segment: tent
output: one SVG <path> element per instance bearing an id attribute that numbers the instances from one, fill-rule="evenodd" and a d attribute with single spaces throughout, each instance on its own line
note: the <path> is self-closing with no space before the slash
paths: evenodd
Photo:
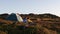
<path id="1" fill-rule="evenodd" d="M 17 14 L 13 13 L 11 14 L 6 18 L 7 20 L 16 21 L 23 22 L 23 21 L 22 17 Z"/>
<path id="2" fill-rule="evenodd" d="M 23 21 L 22 17 L 17 14 L 16 15 L 17 19 L 19 22 L 23 22 Z"/>

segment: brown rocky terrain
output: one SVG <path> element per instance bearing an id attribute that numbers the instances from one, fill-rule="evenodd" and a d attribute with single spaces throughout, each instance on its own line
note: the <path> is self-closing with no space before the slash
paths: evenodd
<path id="1" fill-rule="evenodd" d="M 37 24 L 33 26 L 35 27 L 27 27 L 29 28 L 25 29 L 26 30 L 31 28 L 32 30 L 31 32 L 33 33 L 28 33 L 28 30 L 27 33 L 26 32 L 25 30 L 23 34 L 55 34 L 60 34 L 60 17 L 56 16 L 57 15 L 47 14 L 34 14 L 30 13 L 32 14 L 21 14 L 19 15 L 23 17 L 21 18 L 28 17 L 35 23 Z M 10 15 L 8 14 L 1 14 L 0 17 L 0 31 L 1 33 L 0 34 L 2 33 L 2 34 L 6 33 L 4 34 L 22 34 L 20 33 L 24 31 L 22 30 L 21 30 L 16 26 L 26 26 L 22 23 L 19 23 L 17 20 L 16 24 L 14 24 L 12 23 L 16 21 L 10 21 L 5 19 Z M 37 28 L 35 29 L 37 31 L 34 31 L 34 29 L 32 28 Z M 15 28 L 16 32 L 14 30 Z M 8 26 L 7 27 L 7 25 L 8 25 Z M 10 25 L 10 26 L 9 27 L 9 25 Z M 3 30 L 3 28 L 4 28 L 4 29 Z M 7 28 L 8 28 L 8 29 L 7 30 Z M 13 30 L 13 28 L 14 28 L 14 29 Z M 6 30 L 5 31 L 5 29 L 6 29 Z M 10 29 L 10 30 L 9 31 L 9 29 Z M 29 30 L 29 31 L 30 31 L 31 30 Z"/>

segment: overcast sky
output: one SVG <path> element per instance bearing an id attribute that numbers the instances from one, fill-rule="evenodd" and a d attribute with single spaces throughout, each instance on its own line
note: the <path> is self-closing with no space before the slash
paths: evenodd
<path id="1" fill-rule="evenodd" d="M 36 13 L 36 14 L 49 13 L 54 14 L 60 16 L 60 0 L 0 0 L 0 14 L 3 13 L 24 13 L 22 14 L 29 13 Z"/>

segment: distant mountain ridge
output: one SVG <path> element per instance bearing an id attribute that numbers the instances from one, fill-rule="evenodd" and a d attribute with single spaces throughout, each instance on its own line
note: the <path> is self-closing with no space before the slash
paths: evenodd
<path id="1" fill-rule="evenodd" d="M 48 17 L 54 18 L 58 18 L 60 17 L 52 14 L 47 13 L 43 14 L 35 14 L 31 13 L 29 14 L 19 14 L 22 16 L 27 16 L 25 15 L 30 16 L 37 16 L 38 17 L 39 16 L 43 18 L 50 18 Z M 6 13 L 7 14 L 0 14 L 0 18 L 3 18 L 4 19 L 10 15 Z"/>

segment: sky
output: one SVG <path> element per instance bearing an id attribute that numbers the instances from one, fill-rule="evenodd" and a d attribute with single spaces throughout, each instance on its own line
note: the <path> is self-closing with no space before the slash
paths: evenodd
<path id="1" fill-rule="evenodd" d="M 15 13 L 26 14 L 30 13 L 39 14 L 50 13 L 55 15 L 60 16 L 60 0 L 0 0 L 0 14 L 7 13 L 11 14 L 9 13 Z"/>

